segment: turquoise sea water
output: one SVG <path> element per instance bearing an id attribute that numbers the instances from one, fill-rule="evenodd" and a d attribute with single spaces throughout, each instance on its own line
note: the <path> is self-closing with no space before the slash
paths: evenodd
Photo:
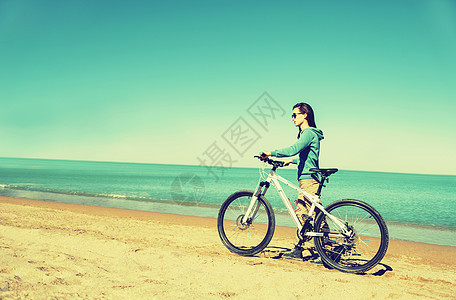
<path id="1" fill-rule="evenodd" d="M 207 167 L 201 166 L 100 162 L 31 159 L 0 158 L 0 195 L 52 201 L 75 203 L 210 217 L 216 218 L 220 205 L 233 192 L 239 190 L 253 190 L 258 182 L 259 176 L 259 168 L 212 169 L 209 173 Z M 387 222 L 391 238 L 430 243 L 456 246 L 456 176 L 389 173 L 341 170 L 330 177 L 330 182 L 321 194 L 324 206 L 338 199 L 351 198 L 363 200 L 376 208 Z M 272 187 L 266 195 L 276 212 L 278 225 L 293 226 L 291 220 L 286 214 L 283 204 Z M 296 184 L 296 170 L 291 168 L 279 169 L 278 174 Z M 283 186 L 285 191 L 291 200 L 296 199 L 297 193 Z"/>

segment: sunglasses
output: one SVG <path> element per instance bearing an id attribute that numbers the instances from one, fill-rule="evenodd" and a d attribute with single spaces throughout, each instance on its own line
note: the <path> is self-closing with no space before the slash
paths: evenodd
<path id="1" fill-rule="evenodd" d="M 294 119 L 298 116 L 296 115 L 302 115 L 302 113 L 296 113 L 298 114 L 294 113 L 291 115 L 293 120 Z"/>

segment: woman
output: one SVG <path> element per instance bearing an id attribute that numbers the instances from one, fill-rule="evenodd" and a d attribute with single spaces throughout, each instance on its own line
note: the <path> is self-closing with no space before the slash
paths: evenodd
<path id="1" fill-rule="evenodd" d="M 298 139 L 296 143 L 289 147 L 272 151 L 272 152 L 263 151 L 265 157 L 271 156 L 280 157 L 290 157 L 299 154 L 298 158 L 293 160 L 285 161 L 285 166 L 293 162 L 298 163 L 298 180 L 300 188 L 313 195 L 317 192 L 319 184 L 317 174 L 310 172 L 310 168 L 319 168 L 319 161 L 320 141 L 324 138 L 321 130 L 316 128 L 315 119 L 313 110 L 309 104 L 305 103 L 298 103 L 293 108 L 292 118 L 295 125 L 299 130 Z M 309 202 L 305 201 L 303 194 L 299 193 L 296 213 L 301 223 L 303 224 L 311 206 Z M 302 248 L 295 247 L 295 249 L 289 252 L 285 252 L 282 257 L 298 259 L 302 260 Z M 319 258 L 311 262 L 318 264 L 322 264 Z M 315 218 L 317 212 L 314 211 L 312 218 Z"/>

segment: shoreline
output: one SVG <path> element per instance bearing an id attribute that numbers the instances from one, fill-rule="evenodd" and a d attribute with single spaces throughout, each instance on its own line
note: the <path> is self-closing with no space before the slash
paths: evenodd
<path id="1" fill-rule="evenodd" d="M 59 202 L 21 198 L 0 196 L 0 204 L 4 203 L 50 209 L 54 209 L 76 213 L 97 216 L 106 216 L 124 218 L 131 218 L 143 220 L 154 220 L 169 225 L 200 226 L 206 228 L 216 228 L 217 224 L 217 218 L 187 215 L 147 211 L 124 208 L 108 207 L 93 205 Z M 394 249 L 407 245 L 407 247 L 415 248 L 420 246 L 428 248 L 428 251 L 435 247 L 438 251 L 449 252 L 456 251 L 456 246 L 435 244 L 396 239 L 389 238 L 389 244 L 388 253 L 391 247 Z M 281 238 L 290 237 L 290 243 L 293 243 L 293 239 L 296 235 L 296 228 L 292 227 L 276 225 L 275 235 L 279 235 Z M 400 247 L 395 247 L 395 244 L 399 244 Z"/>
<path id="2" fill-rule="evenodd" d="M 197 216 L 211 218 L 216 218 L 220 206 L 202 205 L 191 203 L 184 203 L 178 200 L 168 201 L 144 201 L 130 200 L 126 198 L 93 197 L 87 196 L 83 197 L 79 195 L 55 193 L 51 192 L 32 192 L 31 194 L 15 193 L 4 195 L 0 194 L 0 198 L 5 197 L 35 201 L 43 201 L 47 203 L 61 203 L 123 209 L 131 211 L 156 212 L 170 214 L 174 214 L 181 216 Z M 393 221 L 386 221 L 390 235 L 390 240 L 394 240 L 407 241 L 437 245 L 451 246 L 456 247 L 456 228 L 397 222 Z M 276 211 L 276 225 L 295 229 L 294 225 L 287 212 Z M 413 236 L 415 240 L 408 239 L 409 236 Z M 177 209 L 180 212 L 176 214 Z M 38 195 L 38 198 L 33 197 Z M 47 200 L 40 200 L 45 198 Z"/>
<path id="3" fill-rule="evenodd" d="M 263 253 L 252 257 L 239 256 L 229 252 L 221 242 L 216 230 L 216 219 L 85 205 L 5 197 L 0 197 L 0 298 L 149 298 L 170 299 L 191 298 L 202 299 L 239 298 L 275 298 L 298 299 L 305 295 L 314 298 L 364 299 L 368 297 L 409 299 L 419 297 L 445 299 L 454 297 L 456 293 L 456 247 L 395 240 L 391 240 L 387 254 L 380 264 L 362 275 L 349 274 L 313 265 L 305 261 L 294 261 L 276 257 L 278 253 L 291 248 L 296 241 L 296 231 L 292 228 L 278 226 L 270 245 Z M 304 284 L 296 284 L 296 280 L 302 280 Z"/>

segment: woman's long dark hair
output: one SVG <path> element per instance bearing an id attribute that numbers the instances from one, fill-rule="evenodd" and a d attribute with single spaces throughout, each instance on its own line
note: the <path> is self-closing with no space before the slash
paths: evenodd
<path id="1" fill-rule="evenodd" d="M 304 114 L 308 114 L 307 115 L 306 119 L 310 127 L 318 128 L 317 127 L 315 121 L 315 117 L 314 112 L 312 108 L 309 104 L 300 102 L 302 103 L 300 103 L 296 104 L 293 108 L 293 109 L 298 108 L 300 112 L 300 113 Z M 298 140 L 299 138 L 301 133 L 301 129 L 299 128 L 298 127 L 299 132 L 298 135 Z"/>

